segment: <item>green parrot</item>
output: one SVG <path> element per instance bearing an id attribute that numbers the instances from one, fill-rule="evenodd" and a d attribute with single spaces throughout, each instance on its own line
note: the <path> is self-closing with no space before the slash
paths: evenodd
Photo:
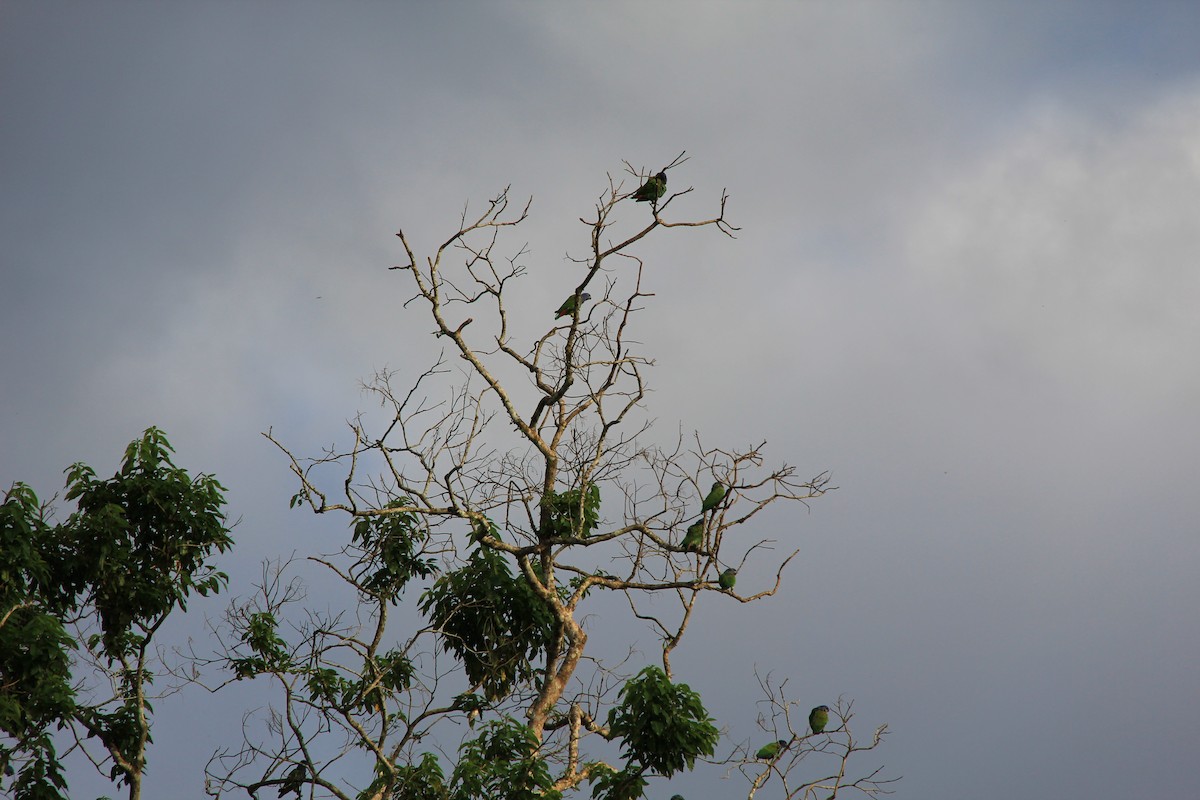
<path id="1" fill-rule="evenodd" d="M 814 734 L 822 733 L 828 723 L 830 708 L 825 705 L 821 705 L 812 709 L 809 716 L 809 724 Z"/>
<path id="2" fill-rule="evenodd" d="M 756 754 L 756 759 L 769 761 L 776 758 L 788 744 L 787 740 L 778 740 L 762 747 Z"/>
<path id="3" fill-rule="evenodd" d="M 688 527 L 686 534 L 681 543 L 681 547 L 685 550 L 690 550 L 699 551 L 703 545 L 704 525 L 703 520 L 700 520 Z"/>
<path id="4" fill-rule="evenodd" d="M 590 300 L 591 296 L 588 292 L 584 292 L 577 296 L 573 294 L 565 300 L 556 312 L 555 317 L 557 319 L 563 316 L 572 315 L 575 311 L 578 303 L 577 298 L 585 302 Z"/>
<path id="5" fill-rule="evenodd" d="M 725 497 L 727 491 L 725 486 L 719 482 L 714 482 L 709 492 L 703 501 L 702 508 L 702 513 L 707 513 L 716 507 Z"/>
<path id="6" fill-rule="evenodd" d="M 306 773 L 306 768 L 304 764 L 296 764 L 286 775 L 278 791 L 278 796 L 282 798 L 285 795 L 294 792 L 299 799 L 302 786 Z"/>
<path id="7" fill-rule="evenodd" d="M 665 171 L 661 171 L 651 177 L 631 195 L 636 202 L 641 202 L 650 201 L 655 203 L 665 194 L 667 182 L 667 178 Z"/>
<path id="8" fill-rule="evenodd" d="M 721 588 L 726 590 L 730 590 L 736 585 L 737 569 L 735 568 L 729 568 L 720 573 L 718 581 Z"/>

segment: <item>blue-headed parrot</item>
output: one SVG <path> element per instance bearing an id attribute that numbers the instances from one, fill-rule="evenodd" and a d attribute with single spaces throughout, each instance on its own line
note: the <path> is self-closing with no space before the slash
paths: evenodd
<path id="1" fill-rule="evenodd" d="M 737 568 L 729 568 L 720 573 L 718 580 L 719 585 L 722 589 L 731 590 L 736 585 L 737 572 Z"/>
<path id="2" fill-rule="evenodd" d="M 681 548 L 685 550 L 699 551 L 703 546 L 704 526 L 703 520 L 700 520 L 688 527 L 686 534 L 681 543 Z"/>
<path id="3" fill-rule="evenodd" d="M 556 312 L 555 317 L 556 319 L 564 316 L 571 315 L 575 312 L 577 305 L 580 300 L 585 302 L 590 300 L 591 296 L 588 292 L 584 292 L 579 295 L 573 294 L 565 300 Z"/>
<path id="4" fill-rule="evenodd" d="M 787 740 L 778 740 L 762 747 L 756 754 L 756 759 L 769 761 L 776 758 L 788 744 Z"/>
<path id="5" fill-rule="evenodd" d="M 282 798 L 285 794 L 295 793 L 298 798 L 300 797 L 302 785 L 307 771 L 304 764 L 296 764 L 285 776 L 278 790 L 278 796 Z"/>
<path id="6" fill-rule="evenodd" d="M 714 482 L 709 492 L 704 499 L 702 505 L 702 513 L 707 513 L 719 505 L 726 495 L 726 487 L 719 482 Z"/>
<path id="7" fill-rule="evenodd" d="M 661 171 L 651 177 L 631 195 L 635 201 L 640 202 L 650 201 L 655 203 L 665 194 L 667 182 L 667 177 L 665 171 Z"/>
<path id="8" fill-rule="evenodd" d="M 825 705 L 821 705 L 812 709 L 809 716 L 809 725 L 814 734 L 822 733 L 828 723 L 830 708 Z"/>

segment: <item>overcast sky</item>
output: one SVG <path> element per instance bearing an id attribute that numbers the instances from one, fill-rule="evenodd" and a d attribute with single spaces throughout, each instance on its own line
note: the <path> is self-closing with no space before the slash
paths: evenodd
<path id="1" fill-rule="evenodd" d="M 636 336 L 657 360 L 648 407 L 663 436 L 700 429 L 709 444 L 737 447 L 768 439 L 768 454 L 810 476 L 829 468 L 839 488 L 777 534 L 802 548 L 786 590 L 756 607 L 705 598 L 710 627 L 676 658 L 734 740 L 753 736 L 754 668 L 791 676 L 790 688 L 818 703 L 854 697 L 860 734 L 885 721 L 895 733 L 872 758 L 900 776 L 897 798 L 1178 797 L 1193 795 L 1200 740 L 1200 567 L 1195 484 L 1200 458 L 1200 12 L 1194 3 L 879 2 L 801 3 L 0 3 L 0 487 L 24 479 L 46 498 L 63 487 L 62 469 L 81 459 L 110 476 L 125 444 L 151 424 L 165 428 L 186 468 L 214 473 L 228 487 L 238 549 L 224 564 L 244 594 L 265 557 L 309 552 L 345 534 L 340 521 L 288 514 L 288 467 L 259 433 L 269 427 L 305 454 L 346 437 L 344 421 L 366 404 L 357 383 L 381 368 L 422 369 L 437 342 L 403 318 L 398 227 L 426 254 L 454 230 L 464 202 L 476 207 L 510 183 L 514 197 L 533 197 L 532 216 L 509 243 L 529 246 L 525 302 L 548 315 L 577 279 L 564 254 L 587 248 L 583 216 L 625 160 L 655 170 L 686 148 L 692 160 L 671 173 L 671 184 L 696 187 L 678 210 L 703 216 L 726 187 L 739 237 L 667 230 L 643 247 L 650 299 Z M 241 708 L 194 696 L 159 703 L 148 795 L 200 797 L 202 763 L 216 746 L 236 743 Z M 701 800 L 737 796 L 743 785 L 684 779 L 653 791 Z M 81 794 L 105 785 L 77 773 Z"/>

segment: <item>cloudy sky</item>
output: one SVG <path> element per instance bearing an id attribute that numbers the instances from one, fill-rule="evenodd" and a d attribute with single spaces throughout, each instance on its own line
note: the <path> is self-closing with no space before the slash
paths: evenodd
<path id="1" fill-rule="evenodd" d="M 709 625 L 678 665 L 735 739 L 753 736 L 754 669 L 791 676 L 790 688 L 817 701 L 854 698 L 860 732 L 887 721 L 894 733 L 874 760 L 900 776 L 897 798 L 1185 796 L 1193 792 L 1200 711 L 1200 562 L 1194 482 L 1200 465 L 1200 13 L 1193 4 L 912 2 L 704 3 L 0 3 L 0 486 L 23 479 L 48 498 L 77 459 L 111 475 L 123 446 L 151 423 L 167 430 L 185 467 L 215 473 L 228 487 L 239 550 L 224 565 L 244 593 L 266 557 L 308 552 L 345 533 L 339 522 L 288 513 L 289 471 L 260 433 L 269 427 L 303 453 L 345 438 L 345 421 L 366 404 L 357 383 L 379 369 L 418 370 L 437 345 L 401 306 L 399 226 L 424 254 L 452 232 L 465 202 L 475 207 L 505 187 L 534 204 L 512 246 L 529 245 L 526 303 L 550 311 L 575 283 L 565 255 L 586 248 L 584 216 L 623 162 L 656 169 L 685 149 L 692 159 L 670 177 L 696 189 L 678 208 L 702 216 L 726 187 L 739 237 L 669 231 L 646 244 L 648 304 L 637 335 L 657 361 L 648 408 L 665 437 L 683 428 L 729 448 L 769 440 L 769 455 L 811 476 L 828 468 L 840 488 L 777 533 L 802 549 L 786 590 L 759 606 L 708 602 Z M 215 746 L 236 740 L 241 709 L 188 698 L 160 703 L 148 792 L 182 797 Z M 740 783 L 682 780 L 688 800 L 737 796 Z M 78 771 L 80 792 L 105 789 Z"/>

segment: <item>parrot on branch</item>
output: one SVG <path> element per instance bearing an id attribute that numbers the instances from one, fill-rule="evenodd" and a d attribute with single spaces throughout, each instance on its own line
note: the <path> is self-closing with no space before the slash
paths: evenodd
<path id="1" fill-rule="evenodd" d="M 688 527 L 686 534 L 681 543 L 681 549 L 699 551 L 703 545 L 704 525 L 703 520 L 700 520 Z"/>
<path id="2" fill-rule="evenodd" d="M 586 301 L 590 300 L 591 296 L 588 292 L 584 292 L 579 295 L 573 294 L 565 300 L 556 312 L 555 317 L 557 319 L 563 316 L 572 315 L 575 311 L 577 306 L 580 301 Z"/>
<path id="3" fill-rule="evenodd" d="M 644 202 L 649 201 L 655 203 L 665 194 L 667 182 L 667 177 L 665 171 L 661 171 L 651 177 L 631 195 L 636 202 Z"/>
<path id="4" fill-rule="evenodd" d="M 776 758 L 788 744 L 787 740 L 779 740 L 766 745 L 759 749 L 756 755 L 756 759 L 769 761 Z"/>
<path id="5" fill-rule="evenodd" d="M 728 568 L 719 575 L 718 581 L 719 585 L 722 589 L 729 590 L 733 589 L 736 583 L 737 573 L 737 568 Z"/>
<path id="6" fill-rule="evenodd" d="M 726 494 L 726 487 L 719 482 L 714 482 L 709 492 L 704 499 L 702 505 L 702 513 L 706 513 L 716 507 L 724 498 Z"/>
<path id="7" fill-rule="evenodd" d="M 278 791 L 278 796 L 282 798 L 285 795 L 294 792 L 300 798 L 302 785 L 306 774 L 306 768 L 304 764 L 296 764 L 286 775 Z"/>
<path id="8" fill-rule="evenodd" d="M 812 709 L 809 716 L 809 725 L 814 734 L 822 733 L 828 723 L 830 708 L 825 705 L 821 705 Z"/>

